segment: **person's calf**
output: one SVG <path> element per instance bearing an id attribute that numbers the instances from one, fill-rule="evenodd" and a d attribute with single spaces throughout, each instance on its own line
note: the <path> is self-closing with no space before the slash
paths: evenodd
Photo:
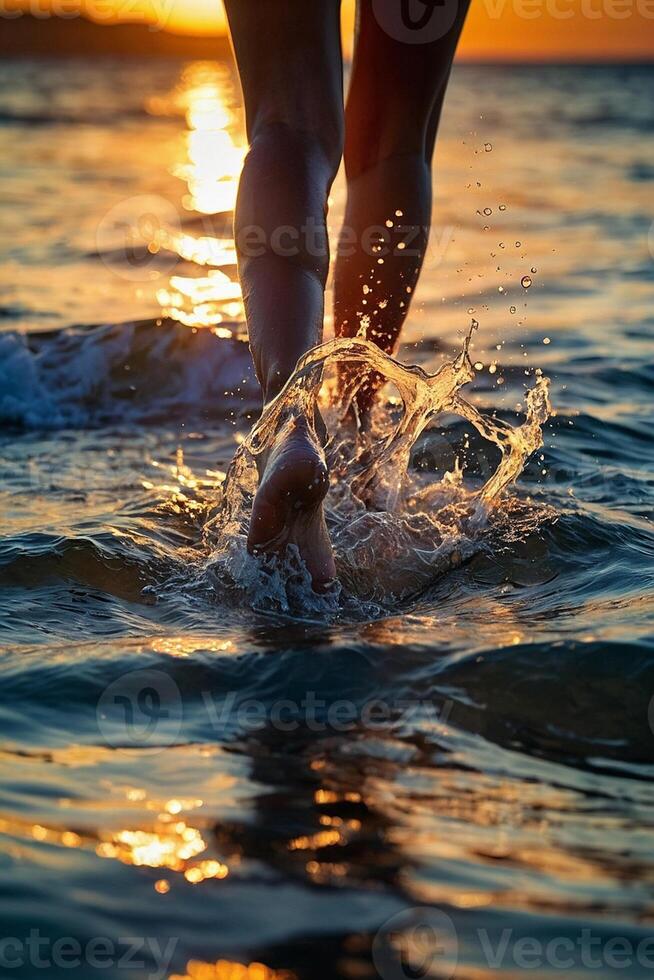
<path id="1" fill-rule="evenodd" d="M 327 197 L 338 162 L 338 151 L 329 150 L 322 141 L 309 134 L 297 132 L 282 124 L 268 124 L 256 130 L 241 178 L 235 218 L 235 233 L 240 275 L 252 352 L 265 401 L 271 400 L 281 389 L 292 372 L 298 359 L 321 339 L 324 307 L 324 289 L 329 267 L 329 251 L 326 224 Z"/>

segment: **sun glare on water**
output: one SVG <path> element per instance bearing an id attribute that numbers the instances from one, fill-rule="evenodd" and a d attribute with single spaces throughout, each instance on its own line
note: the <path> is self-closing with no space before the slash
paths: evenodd
<path id="1" fill-rule="evenodd" d="M 210 62 L 198 62 L 189 65 L 184 71 L 177 86 L 169 96 L 150 99 L 146 108 L 154 115 L 183 114 L 187 128 L 183 139 L 184 156 L 172 169 L 173 175 L 186 184 L 186 191 L 182 197 L 182 207 L 197 219 L 200 234 L 189 234 L 180 229 L 161 229 L 153 246 L 176 253 L 180 259 L 196 267 L 210 267 L 204 276 L 173 275 L 156 293 L 164 316 L 192 327 L 210 327 L 229 337 L 233 332 L 219 326 L 225 321 L 243 321 L 240 284 L 222 270 L 236 266 L 236 254 L 231 229 L 231 217 L 235 204 L 239 178 L 246 150 L 241 134 L 233 76 L 226 65 Z M 214 216 L 219 216 L 219 226 L 225 233 L 217 238 Z"/>
<path id="2" fill-rule="evenodd" d="M 182 89 L 179 98 L 184 107 L 188 129 L 186 136 L 188 160 L 175 171 L 176 175 L 187 182 L 189 193 L 184 202 L 186 207 L 202 214 L 211 214 L 232 211 L 235 203 L 238 181 L 245 152 L 242 146 L 237 145 L 232 134 L 238 124 L 234 112 L 229 105 L 234 97 L 231 74 L 225 66 L 199 63 L 189 67 L 182 78 Z"/>

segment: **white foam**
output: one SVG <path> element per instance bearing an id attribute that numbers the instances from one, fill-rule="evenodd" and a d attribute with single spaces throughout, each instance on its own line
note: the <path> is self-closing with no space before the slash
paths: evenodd
<path id="1" fill-rule="evenodd" d="M 237 339 L 217 337 L 211 330 L 194 330 L 168 321 L 159 326 L 154 322 L 114 324 L 85 329 L 72 329 L 46 334 L 0 333 L 0 421 L 28 428 L 85 427 L 107 422 L 143 421 L 174 416 L 224 417 L 257 408 L 260 396 L 247 343 Z"/>

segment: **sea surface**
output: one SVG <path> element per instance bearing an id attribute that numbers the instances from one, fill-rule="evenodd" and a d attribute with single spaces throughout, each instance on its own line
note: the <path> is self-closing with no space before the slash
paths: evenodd
<path id="1" fill-rule="evenodd" d="M 498 466 L 499 450 L 456 413 L 434 415 L 415 441 L 395 504 L 366 513 L 339 500 L 329 506 L 343 588 L 323 606 L 289 593 L 283 578 L 258 573 L 243 550 L 242 527 L 220 521 L 225 472 L 260 411 L 246 343 L 231 231 L 231 209 L 245 146 L 238 89 L 229 64 L 80 60 L 5 60 L 0 67 L 0 508 L 0 974 L 9 980 L 192 977 L 198 980 L 401 980 L 406 977 L 644 977 L 654 971 L 654 444 L 652 438 L 654 287 L 654 69 L 650 67 L 455 67 L 434 167 L 435 193 L 433 240 L 397 359 L 432 374 L 458 357 L 473 322 L 466 401 L 506 431 L 524 425 L 527 390 L 549 379 L 551 411 L 537 448 L 516 480 L 472 521 L 465 506 Z M 333 189 L 329 226 L 336 232 L 345 194 L 341 176 Z M 381 410 L 396 421 L 402 406 L 390 391 Z"/>

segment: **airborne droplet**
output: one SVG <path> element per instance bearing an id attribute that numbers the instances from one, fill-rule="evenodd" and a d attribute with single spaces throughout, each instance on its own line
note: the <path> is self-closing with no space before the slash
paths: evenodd
<path id="1" fill-rule="evenodd" d="M 523 276 L 521 280 L 521 284 L 524 289 L 528 289 L 532 284 L 532 280 L 530 276 L 526 275 L 524 276 Z"/>

